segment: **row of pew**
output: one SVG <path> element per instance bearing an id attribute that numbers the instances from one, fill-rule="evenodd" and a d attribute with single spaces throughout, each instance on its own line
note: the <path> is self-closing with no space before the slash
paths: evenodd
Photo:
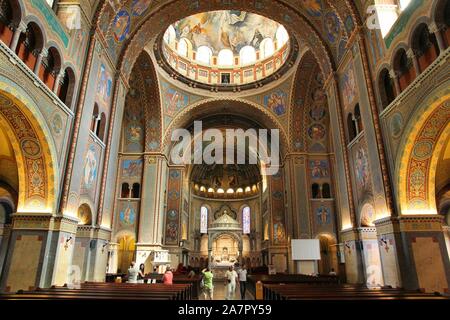
<path id="1" fill-rule="evenodd" d="M 159 283 L 153 284 L 110 283 L 99 283 L 87 282 L 80 284 L 80 288 L 73 288 L 65 286 L 53 286 L 47 289 L 42 288 L 38 288 L 34 290 L 26 291 L 21 290 L 14 294 L 0 294 L 0 300 L 16 300 L 20 299 L 31 300 L 66 300 L 70 299 L 85 300 L 178 300 L 186 300 L 195 299 L 192 283 L 175 283 L 171 285 L 167 285 Z"/>

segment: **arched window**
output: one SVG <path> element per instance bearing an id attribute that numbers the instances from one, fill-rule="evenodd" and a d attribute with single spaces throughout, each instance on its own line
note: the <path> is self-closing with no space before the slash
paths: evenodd
<path id="1" fill-rule="evenodd" d="M 61 58 L 56 48 L 52 47 L 48 49 L 48 53 L 42 63 L 42 67 L 39 73 L 39 77 L 46 85 L 49 89 L 53 90 L 55 83 L 56 77 L 59 72 L 61 68 Z"/>
<path id="2" fill-rule="evenodd" d="M 233 60 L 234 56 L 232 50 L 228 49 L 224 49 L 220 51 L 218 55 L 218 65 L 223 66 L 232 66 L 233 64 Z"/>
<path id="3" fill-rule="evenodd" d="M 243 208 L 242 217 L 243 233 L 246 234 L 250 234 L 251 224 L 250 207 L 248 206 L 246 206 Z"/>
<path id="4" fill-rule="evenodd" d="M 347 117 L 347 122 L 348 134 L 349 142 L 353 141 L 356 138 L 357 134 L 357 129 L 354 117 L 352 113 L 349 113 Z"/>
<path id="5" fill-rule="evenodd" d="M 235 191 L 231 188 L 227 189 L 226 193 L 229 194 L 233 194 L 234 192 Z"/>
<path id="6" fill-rule="evenodd" d="M 71 108 L 73 100 L 72 99 L 74 94 L 75 80 L 75 75 L 73 71 L 69 66 L 65 71 L 62 80 L 62 82 L 59 88 L 58 92 L 58 96 L 63 103 L 68 107 Z"/>
<path id="7" fill-rule="evenodd" d="M 363 131 L 362 118 L 361 119 L 360 107 L 358 103 L 355 107 L 354 111 L 354 115 L 356 122 L 357 134 L 358 134 Z"/>
<path id="8" fill-rule="evenodd" d="M 127 183 L 122 183 L 121 190 L 121 198 L 129 198 L 130 190 L 129 184 Z"/>
<path id="9" fill-rule="evenodd" d="M 443 44 L 444 48 L 447 48 L 450 44 L 450 1 L 446 0 L 442 0 L 436 7 L 436 22 L 441 28 L 442 26 L 441 35 L 443 38 Z"/>
<path id="10" fill-rule="evenodd" d="M 184 57 L 188 57 L 188 43 L 186 39 L 182 38 L 178 43 L 178 47 L 177 51 L 180 56 Z"/>
<path id="11" fill-rule="evenodd" d="M 211 64 L 212 52 L 212 51 L 209 47 L 205 46 L 200 46 L 197 50 L 196 60 L 202 63 L 209 65 Z"/>
<path id="12" fill-rule="evenodd" d="M 322 198 L 327 198 L 325 199 L 331 198 L 331 194 L 330 185 L 328 183 L 324 183 L 322 186 Z"/>
<path id="13" fill-rule="evenodd" d="M 392 103 L 395 99 L 395 90 L 393 80 L 390 75 L 388 70 L 387 69 L 383 69 L 379 77 L 379 85 L 381 100 L 382 105 L 383 109 L 385 108 Z"/>
<path id="14" fill-rule="evenodd" d="M 289 38 L 289 36 L 287 30 L 283 27 L 285 26 L 279 26 L 276 33 L 276 39 L 278 44 L 278 48 L 281 48 L 284 44 L 288 42 Z"/>
<path id="15" fill-rule="evenodd" d="M 312 184 L 312 189 L 311 187 L 312 193 L 312 198 L 315 199 L 321 198 L 320 197 L 320 187 L 317 183 L 313 183 L 315 184 Z"/>
<path id="16" fill-rule="evenodd" d="M 218 190 L 217 188 L 217 193 L 222 194 L 224 194 L 224 189 L 220 188 Z"/>
<path id="17" fill-rule="evenodd" d="M 2 1 L 1 3 L 0 14 L 0 40 L 2 40 L 5 44 L 9 46 L 13 37 L 13 32 L 10 28 L 14 23 L 13 21 L 13 17 L 14 11 L 12 6 L 10 2 L 8 1 Z"/>
<path id="18" fill-rule="evenodd" d="M 21 34 L 18 45 L 16 49 L 16 54 L 33 72 L 37 61 L 37 57 L 41 52 L 43 48 L 43 36 L 41 31 L 38 25 L 33 22 L 30 22 L 27 27 L 26 32 Z"/>
<path id="19" fill-rule="evenodd" d="M 436 36 L 432 33 L 430 33 L 427 25 L 424 23 L 419 25 L 413 33 L 412 48 L 413 49 L 418 61 L 420 72 L 423 72 L 439 55 L 439 47 L 437 43 Z"/>
<path id="20" fill-rule="evenodd" d="M 167 29 L 165 34 L 164 35 L 164 40 L 167 44 L 172 45 L 176 39 L 176 32 L 173 26 L 171 24 L 168 29 Z"/>
<path id="21" fill-rule="evenodd" d="M 200 233 L 202 234 L 206 234 L 208 231 L 208 208 L 204 206 L 201 207 L 200 218 Z"/>
<path id="22" fill-rule="evenodd" d="M 415 76 L 415 72 L 411 62 L 407 55 L 406 51 L 402 47 L 397 53 L 394 60 L 394 69 L 399 75 L 399 80 L 400 90 L 402 91 L 408 87 L 410 83 L 414 80 Z"/>
<path id="23" fill-rule="evenodd" d="M 262 41 L 260 46 L 261 58 L 264 59 L 265 59 L 273 55 L 275 50 L 274 44 L 272 39 L 268 38 L 267 38 Z"/>
<path id="24" fill-rule="evenodd" d="M 97 103 L 94 104 L 94 105 L 91 122 L 91 131 L 95 133 L 97 132 L 97 128 L 100 120 L 99 109 Z"/>
<path id="25" fill-rule="evenodd" d="M 256 60 L 256 51 L 254 47 L 250 46 L 244 46 L 240 51 L 240 61 L 241 65 L 245 65 L 254 63 Z"/>
<path id="26" fill-rule="evenodd" d="M 132 198 L 140 198 L 140 184 L 138 183 L 134 183 L 132 189 Z"/>
<path id="27" fill-rule="evenodd" d="M 96 134 L 98 138 L 104 142 L 105 142 L 105 136 L 106 122 L 106 118 L 105 113 L 102 112 L 100 116 L 100 120 L 97 129 Z"/>

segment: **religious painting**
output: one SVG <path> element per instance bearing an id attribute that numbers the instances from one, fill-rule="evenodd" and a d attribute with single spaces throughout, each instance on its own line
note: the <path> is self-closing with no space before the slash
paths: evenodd
<path id="1" fill-rule="evenodd" d="M 311 95 L 313 102 L 318 103 L 324 103 L 326 99 L 326 96 L 323 89 L 320 87 L 318 87 L 313 90 Z"/>
<path id="2" fill-rule="evenodd" d="M 325 178 L 329 177 L 329 170 L 328 161 L 326 160 L 311 160 L 310 163 L 311 175 L 313 179 Z"/>
<path id="3" fill-rule="evenodd" d="M 141 16 L 148 8 L 150 6 L 151 0 L 133 0 L 133 2 L 131 6 L 131 11 L 133 16 Z"/>
<path id="4" fill-rule="evenodd" d="M 140 123 L 132 121 L 127 127 L 126 136 L 128 142 L 133 143 L 141 143 L 144 137 L 143 133 L 143 129 Z"/>
<path id="5" fill-rule="evenodd" d="M 97 89 L 97 93 L 100 98 L 101 98 L 102 102 L 107 103 L 109 102 L 111 96 L 112 86 L 112 78 L 108 71 L 106 69 L 105 65 L 101 64 L 98 78 Z"/>
<path id="6" fill-rule="evenodd" d="M 282 90 L 276 90 L 276 91 L 264 97 L 264 105 L 271 110 L 276 114 L 279 116 L 286 114 L 288 95 Z"/>
<path id="7" fill-rule="evenodd" d="M 112 28 L 114 39 L 117 42 L 121 42 L 126 39 L 130 31 L 130 27 L 131 19 L 129 14 L 126 10 L 122 10 L 117 13 L 117 14 L 113 22 Z"/>
<path id="8" fill-rule="evenodd" d="M 162 88 L 163 94 L 162 92 L 163 103 L 164 109 L 166 114 L 173 117 L 182 109 L 188 105 L 189 101 L 189 97 L 187 94 L 180 92 L 176 89 L 171 87 L 167 84 L 163 83 Z"/>
<path id="9" fill-rule="evenodd" d="M 308 133 L 309 137 L 313 140 L 320 140 L 324 139 L 325 135 L 326 135 L 326 131 L 325 127 L 321 124 L 315 124 L 310 127 L 309 126 Z"/>
<path id="10" fill-rule="evenodd" d="M 321 16 L 322 12 L 322 1 L 320 0 L 301 0 L 301 2 L 303 5 L 303 6 L 308 13 L 308 14 L 312 16 L 317 17 Z"/>
<path id="11" fill-rule="evenodd" d="M 330 209 L 330 208 L 324 206 L 320 206 L 320 207 L 316 209 L 316 214 L 317 220 L 319 225 L 325 225 L 329 224 L 331 220 Z"/>
<path id="12" fill-rule="evenodd" d="M 399 113 L 395 113 L 392 117 L 390 123 L 390 127 L 392 134 L 392 135 L 394 138 L 398 138 L 401 134 L 403 130 L 403 119 L 401 114 Z"/>
<path id="13" fill-rule="evenodd" d="M 373 222 L 376 220 L 375 211 L 374 207 L 371 205 L 367 203 L 362 207 L 360 217 L 360 222 L 362 227 L 367 227 L 374 226 Z"/>
<path id="14" fill-rule="evenodd" d="M 91 145 L 88 150 L 86 154 L 85 162 L 84 166 L 83 179 L 84 186 L 87 190 L 92 188 L 97 176 L 98 162 L 96 154 L 95 146 Z"/>
<path id="15" fill-rule="evenodd" d="M 286 237 L 284 224 L 280 221 L 278 221 L 274 223 L 273 227 L 274 233 L 273 235 L 274 243 L 281 243 L 285 241 Z"/>
<path id="16" fill-rule="evenodd" d="M 122 178 L 140 177 L 142 173 L 142 163 L 143 163 L 142 159 L 137 159 L 139 160 L 124 160 L 122 164 Z"/>
<path id="17" fill-rule="evenodd" d="M 325 117 L 326 113 L 326 109 L 324 105 L 320 104 L 321 105 L 316 105 L 312 107 L 309 113 L 311 118 L 315 121 L 320 121 Z"/>
<path id="18" fill-rule="evenodd" d="M 147 126 L 148 131 L 149 141 L 147 144 L 149 151 L 156 151 L 159 149 L 160 145 L 159 138 L 160 140 L 160 131 L 159 120 L 153 117 L 148 121 Z"/>
<path id="19" fill-rule="evenodd" d="M 350 63 L 350 65 L 346 71 L 343 75 L 341 79 L 342 100 L 343 100 L 344 107 L 350 107 L 355 98 L 357 94 L 357 89 L 354 71 L 352 66 Z"/>
<path id="20" fill-rule="evenodd" d="M 276 22 L 259 15 L 253 13 L 236 10 L 221 10 L 217 11 L 204 12 L 187 17 L 178 21 L 173 24 L 175 35 L 178 40 L 182 38 L 188 39 L 193 45 L 193 47 L 207 46 L 211 48 L 214 52 L 218 52 L 223 49 L 231 49 L 236 55 L 244 47 L 249 45 L 258 48 L 263 39 L 269 38 L 273 39 L 280 25 Z"/>
<path id="21" fill-rule="evenodd" d="M 135 209 L 132 204 L 129 202 L 127 203 L 123 203 L 123 206 L 119 214 L 119 222 L 121 226 L 126 227 L 132 226 L 135 224 L 136 218 L 136 213 Z"/>
<path id="22" fill-rule="evenodd" d="M 330 42 L 330 43 L 334 43 L 337 39 L 339 37 L 340 27 L 340 23 L 338 18 L 335 12 L 334 13 L 333 11 L 326 14 L 324 20 L 325 18 L 325 27 L 327 38 Z"/>
<path id="23" fill-rule="evenodd" d="M 369 166 L 367 155 L 365 148 L 361 147 L 357 150 L 356 154 L 355 163 L 355 167 L 356 179 L 358 188 L 364 190 L 368 188 L 370 179 Z"/>

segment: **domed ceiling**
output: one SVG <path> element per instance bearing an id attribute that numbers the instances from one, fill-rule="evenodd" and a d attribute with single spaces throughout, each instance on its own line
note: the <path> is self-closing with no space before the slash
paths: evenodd
<path id="1" fill-rule="evenodd" d="M 289 34 L 281 24 L 260 15 L 238 10 L 222 10 L 199 13 L 182 19 L 169 26 L 161 40 L 161 45 L 164 58 L 171 69 L 176 71 L 182 76 L 200 83 L 212 85 L 244 85 L 267 78 L 280 70 L 291 56 L 291 47 Z"/>

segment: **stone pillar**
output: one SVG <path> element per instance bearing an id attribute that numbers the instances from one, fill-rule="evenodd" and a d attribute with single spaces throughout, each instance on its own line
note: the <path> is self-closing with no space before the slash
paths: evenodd
<path id="1" fill-rule="evenodd" d="M 72 269 L 72 258 L 78 222 L 78 219 L 66 216 L 50 214 L 30 214 L 17 214 L 13 215 L 13 224 L 11 233 L 10 242 L 0 285 L 0 291 L 11 292 L 15 292 L 20 289 L 27 290 L 33 289 L 37 287 L 45 288 L 54 285 L 63 285 L 68 282 L 68 276 Z"/>
<path id="2" fill-rule="evenodd" d="M 58 74 L 55 80 L 55 83 L 53 88 L 53 92 L 57 95 L 58 95 L 58 91 L 60 87 L 61 83 L 64 79 L 65 71 L 63 70 L 61 70 Z"/>
<path id="3" fill-rule="evenodd" d="M 25 23 L 21 22 L 19 25 L 14 31 L 13 37 L 11 41 L 10 48 L 11 50 L 15 52 L 17 48 L 18 42 L 22 33 L 23 33 L 26 31 L 27 27 Z"/>
<path id="4" fill-rule="evenodd" d="M 442 34 L 442 28 L 441 28 L 437 25 L 438 24 L 434 22 L 429 25 L 429 31 L 435 35 L 438 45 L 440 52 L 440 54 L 443 54 L 445 51 L 445 43 Z"/>
<path id="5" fill-rule="evenodd" d="M 7 253 L 9 245 L 9 242 L 11 234 L 11 226 L 10 224 L 0 225 L 0 277 L 1 277 L 3 269 L 4 263 Z"/>
<path id="6" fill-rule="evenodd" d="M 35 72 L 36 76 L 39 76 L 39 71 L 42 64 L 42 62 L 43 58 L 47 56 L 48 53 L 46 49 L 42 49 L 42 51 L 38 54 L 36 62 L 34 68 L 34 74 Z"/>
<path id="7" fill-rule="evenodd" d="M 419 64 L 416 53 L 414 51 L 411 47 L 407 52 L 407 54 L 408 58 L 412 60 L 416 75 L 416 77 L 420 75 L 421 72 Z"/>
<path id="8" fill-rule="evenodd" d="M 360 245 L 363 266 L 366 285 L 369 287 L 379 287 L 384 285 L 383 274 L 381 266 L 380 254 L 376 230 L 376 228 L 372 227 L 365 227 L 361 228 L 358 228 L 358 230 L 361 246 Z"/>
<path id="9" fill-rule="evenodd" d="M 112 274 L 117 273 L 118 267 L 118 248 L 119 244 L 110 242 L 108 246 L 109 255 L 109 259 L 108 264 L 107 273 L 111 273 Z"/>
<path id="10" fill-rule="evenodd" d="M 394 231 L 393 224 L 391 217 L 387 217 L 375 221 L 374 223 L 376 227 L 377 237 L 379 246 L 381 265 L 384 281 L 385 286 L 390 286 L 394 288 L 398 288 L 402 287 L 400 271 L 399 266 L 399 254 L 397 251 L 397 246 L 396 235 Z"/>
<path id="11" fill-rule="evenodd" d="M 443 230 L 443 217 L 438 215 L 404 215 L 397 218 L 392 218 L 390 222 L 386 222 L 386 229 L 391 228 L 393 235 L 394 233 L 402 285 L 402 287 L 408 290 L 422 290 L 426 292 L 449 292 L 450 280 L 450 263 Z"/>
<path id="12" fill-rule="evenodd" d="M 397 73 L 393 70 L 391 70 L 390 69 L 389 74 L 394 83 L 395 90 L 396 92 L 396 96 L 400 95 L 401 93 L 400 85 L 399 80 Z"/>
<path id="13" fill-rule="evenodd" d="M 342 231 L 340 236 L 344 247 L 346 276 L 347 282 L 353 284 L 364 283 L 364 275 L 362 259 L 361 250 L 361 242 L 359 238 L 359 234 L 358 230 L 354 229 L 348 229 Z"/>

